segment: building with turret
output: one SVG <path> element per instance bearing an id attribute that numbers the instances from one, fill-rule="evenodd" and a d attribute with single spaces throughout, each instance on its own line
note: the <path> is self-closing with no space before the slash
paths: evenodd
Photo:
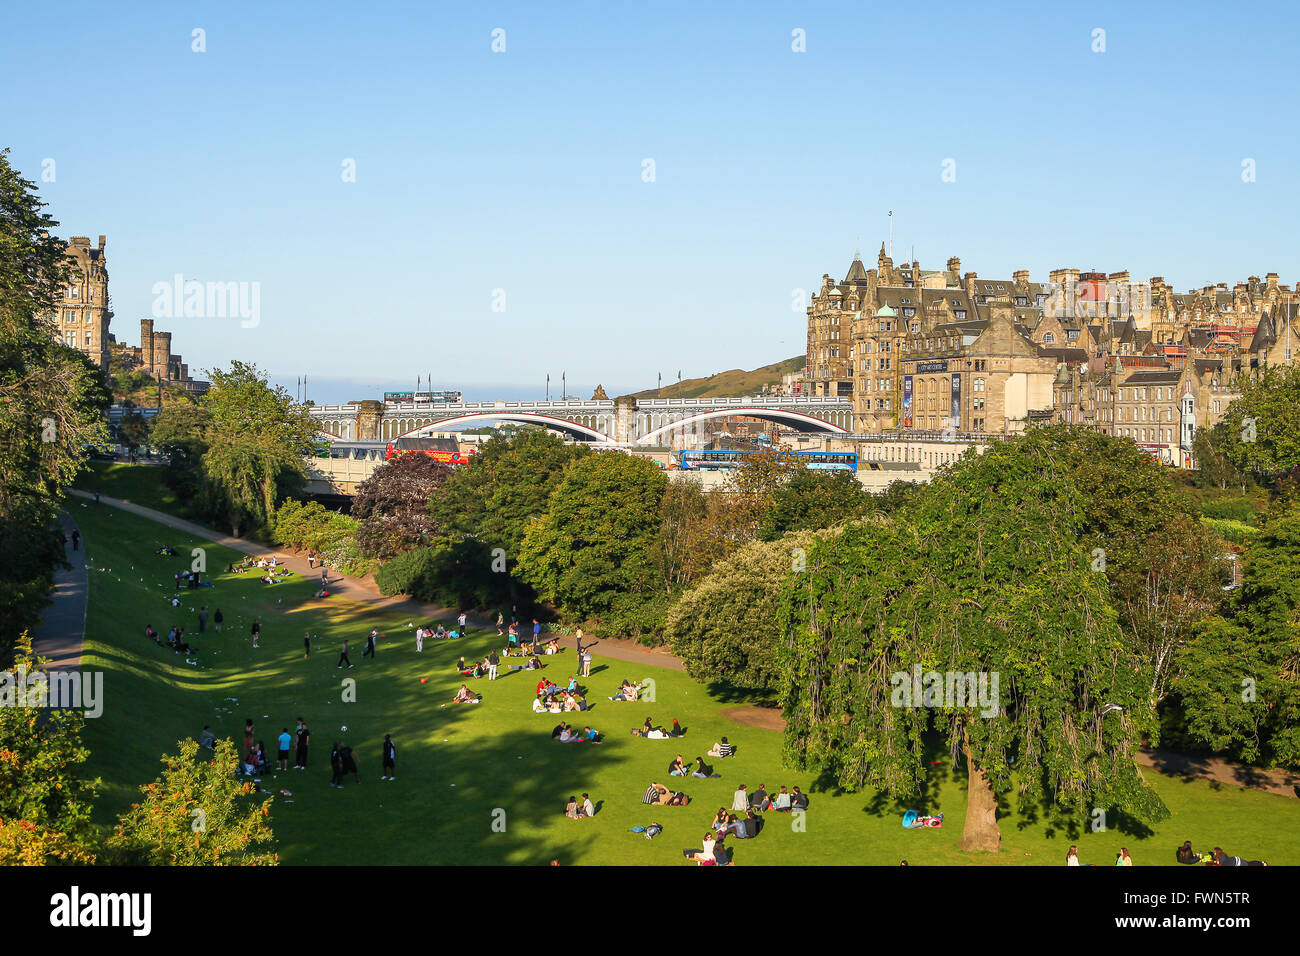
<path id="1" fill-rule="evenodd" d="M 72 237 L 68 242 L 69 277 L 53 318 L 58 338 L 66 345 L 78 349 L 106 373 L 109 366 L 109 329 L 112 313 L 108 297 L 108 276 L 105 257 L 106 236 L 99 235 L 97 246 L 91 246 L 89 237 Z"/>

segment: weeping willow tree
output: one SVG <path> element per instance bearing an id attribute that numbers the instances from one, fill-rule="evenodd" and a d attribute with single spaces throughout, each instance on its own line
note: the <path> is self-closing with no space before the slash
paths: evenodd
<path id="1" fill-rule="evenodd" d="M 938 733 L 946 742 L 954 767 L 966 769 L 968 802 L 962 849 L 992 851 L 999 849 L 998 807 L 1011 797 L 1047 807 L 1057 821 L 1079 820 L 1097 810 L 1118 810 L 1148 822 L 1168 817 L 1168 810 L 1142 781 L 1134 757 L 1142 738 L 1157 729 L 1145 663 L 1125 639 L 1095 557 L 1080 545 L 1084 521 L 1075 484 L 1051 436 L 1033 433 L 962 460 L 889 516 L 851 523 L 838 535 L 822 538 L 809 550 L 807 570 L 789 577 L 780 614 L 784 640 L 786 760 L 794 766 L 828 773 L 847 791 L 870 787 L 900 799 L 918 795 L 927 769 L 925 736 Z"/>

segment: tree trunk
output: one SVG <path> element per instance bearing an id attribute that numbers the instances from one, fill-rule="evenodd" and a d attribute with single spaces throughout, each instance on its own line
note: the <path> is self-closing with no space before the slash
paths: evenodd
<path id="1" fill-rule="evenodd" d="M 966 818 L 960 848 L 964 851 L 997 853 L 1000 848 L 1000 830 L 996 821 L 996 797 L 984 772 L 976 767 L 967 742 L 963 747 L 968 769 L 968 800 Z"/>

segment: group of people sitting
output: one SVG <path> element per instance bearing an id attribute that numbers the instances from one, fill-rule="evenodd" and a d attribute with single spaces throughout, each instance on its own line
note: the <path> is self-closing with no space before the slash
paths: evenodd
<path id="1" fill-rule="evenodd" d="M 188 569 L 187 570 L 177 571 L 174 577 L 176 591 L 181 588 L 183 583 L 190 589 L 195 589 L 201 586 L 212 586 L 210 582 L 203 582 L 199 571 Z"/>
<path id="2" fill-rule="evenodd" d="M 782 812 L 805 812 L 808 808 L 808 798 L 797 785 L 789 792 L 785 786 L 781 786 L 778 792 L 769 796 L 765 784 L 761 784 L 754 792 L 750 793 L 746 785 L 741 784 L 733 795 L 732 811 L 742 813 L 752 810 L 762 813 L 771 810 Z"/>
<path id="3" fill-rule="evenodd" d="M 440 622 L 435 625 L 420 625 L 414 630 L 417 641 L 417 647 L 422 648 L 423 639 L 458 639 L 461 635 L 457 629 L 448 629 Z"/>
<path id="4" fill-rule="evenodd" d="M 562 743 L 580 743 L 584 742 L 595 743 L 602 743 L 601 734 L 588 725 L 581 731 L 576 731 L 566 722 L 562 722 L 553 729 L 551 735 L 552 739 Z"/>
<path id="5" fill-rule="evenodd" d="M 632 683 L 625 679 L 621 683 L 619 690 L 614 696 L 608 697 L 612 701 L 637 701 L 642 690 L 643 686 L 640 682 Z"/>
<path id="6" fill-rule="evenodd" d="M 462 684 L 453 698 L 453 703 L 477 703 L 481 702 L 481 696 L 473 692 L 469 691 L 466 685 Z"/>
<path id="7" fill-rule="evenodd" d="M 557 713 L 586 711 L 591 709 L 586 700 L 586 689 L 577 683 L 577 676 L 573 676 L 564 688 L 545 678 L 539 681 L 532 707 L 533 713 Z"/>
<path id="8" fill-rule="evenodd" d="M 1265 861 L 1249 861 L 1237 856 L 1229 856 L 1217 845 L 1211 852 L 1199 853 L 1193 849 L 1191 841 L 1186 841 L 1176 851 L 1177 862 L 1190 865 L 1200 864 L 1226 866 L 1268 866 Z"/>
<path id="9" fill-rule="evenodd" d="M 684 736 L 684 732 L 676 718 L 673 719 L 671 728 L 667 730 L 659 726 L 654 725 L 651 718 L 647 717 L 641 728 L 632 728 L 631 735 L 651 739 L 670 739 Z"/>
<path id="10" fill-rule="evenodd" d="M 580 802 L 578 797 L 571 795 L 565 807 L 565 816 L 571 819 L 581 819 L 594 817 L 596 810 L 594 805 L 587 793 L 582 793 Z"/>
<path id="11" fill-rule="evenodd" d="M 712 830 L 721 835 L 719 839 L 728 834 L 734 835 L 739 839 L 747 839 L 757 836 L 763 826 L 763 819 L 755 809 L 749 808 L 739 813 L 730 811 L 725 808 L 720 808 L 711 824 Z"/>
<path id="12" fill-rule="evenodd" d="M 701 779 L 718 778 L 722 776 L 714 772 L 712 767 L 704 763 L 703 758 L 699 756 L 695 757 L 694 767 L 689 767 L 684 763 L 682 754 L 678 753 L 670 763 L 668 772 L 672 776 L 690 776 Z"/>
<path id="13" fill-rule="evenodd" d="M 184 628 L 174 627 L 169 630 L 166 640 L 166 645 L 178 654 L 184 653 L 188 656 L 193 649 L 183 640 Z M 146 625 L 145 636 L 161 646 L 162 642 L 156 632 L 151 625 Z"/>

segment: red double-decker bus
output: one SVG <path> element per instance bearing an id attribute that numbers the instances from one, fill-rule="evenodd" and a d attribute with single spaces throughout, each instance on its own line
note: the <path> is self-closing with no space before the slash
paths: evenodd
<path id="1" fill-rule="evenodd" d="M 406 454 L 420 454 L 427 455 L 440 463 L 459 465 L 467 464 L 477 451 L 472 446 L 462 451 L 455 439 L 441 438 L 400 438 L 387 444 L 385 455 L 387 460 Z"/>

